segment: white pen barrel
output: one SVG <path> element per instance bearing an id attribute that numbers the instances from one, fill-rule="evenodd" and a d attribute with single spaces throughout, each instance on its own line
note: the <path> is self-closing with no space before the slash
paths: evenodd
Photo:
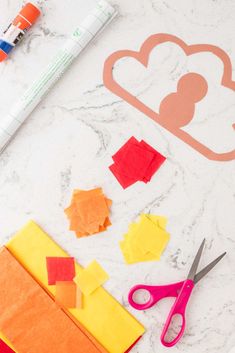
<path id="1" fill-rule="evenodd" d="M 0 153 L 1 153 L 19 128 L 42 99 L 59 79 L 74 60 L 80 53 L 95 37 L 115 15 L 115 9 L 103 0 L 98 3 L 96 8 L 91 12 L 74 32 L 69 40 L 67 40 L 63 48 L 58 53 L 46 69 L 41 74 L 37 80 L 32 84 L 13 106 L 8 115 L 0 119 Z"/>

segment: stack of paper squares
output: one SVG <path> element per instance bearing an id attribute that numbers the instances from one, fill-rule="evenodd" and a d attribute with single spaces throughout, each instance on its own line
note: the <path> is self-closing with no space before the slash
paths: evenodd
<path id="1" fill-rule="evenodd" d="M 71 204 L 66 210 L 65 208 L 65 212 L 70 221 L 70 229 L 76 232 L 77 237 L 82 237 L 105 231 L 111 224 L 109 216 L 110 214 L 110 208 L 113 202 L 103 194 L 102 188 L 98 188 L 90 190 L 85 191 L 83 190 L 74 190 L 72 198 Z"/>
<path id="2" fill-rule="evenodd" d="M 48 279 L 48 285 L 56 285 L 55 298 L 55 302 L 59 305 L 66 308 L 76 308 L 81 309 L 82 305 L 83 293 L 86 297 L 91 294 L 108 280 L 109 276 L 108 275 L 97 261 L 91 262 L 87 267 L 80 271 L 80 273 L 76 275 L 75 270 L 75 263 L 74 258 L 70 257 L 47 257 L 46 260 Z"/>
<path id="3" fill-rule="evenodd" d="M 48 277 L 48 285 L 55 285 L 56 287 L 55 301 L 61 306 L 67 308 L 82 308 L 82 293 L 80 289 L 73 280 L 75 276 L 75 263 L 74 258 L 70 257 L 47 257 L 46 260 L 47 269 Z"/>
<path id="4" fill-rule="evenodd" d="M 135 137 L 131 137 L 112 157 L 114 163 L 109 168 L 124 189 L 128 187 L 138 181 L 142 181 L 145 183 L 149 182 L 154 174 L 160 167 L 166 158 L 144 141 L 142 140 L 139 142 Z"/>
<path id="5" fill-rule="evenodd" d="M 160 260 L 161 255 L 165 248 L 169 240 L 170 236 L 166 229 L 167 220 L 165 217 L 147 214 L 141 214 L 139 222 L 130 224 L 128 231 L 128 233 L 124 235 L 124 240 L 120 242 L 120 246 L 125 259 L 126 263 L 130 264 L 138 262 L 147 261 Z"/>

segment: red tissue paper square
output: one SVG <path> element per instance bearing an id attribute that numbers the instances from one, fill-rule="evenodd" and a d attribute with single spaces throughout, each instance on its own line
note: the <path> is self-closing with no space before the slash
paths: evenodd
<path id="1" fill-rule="evenodd" d="M 74 258 L 70 257 L 47 257 L 46 260 L 48 276 L 48 285 L 55 285 L 57 281 L 71 281 L 74 279 L 75 275 L 75 263 Z"/>
<path id="2" fill-rule="evenodd" d="M 152 177 L 155 173 L 160 167 L 166 159 L 165 157 L 144 141 L 142 140 L 139 142 L 135 137 L 131 137 L 112 157 L 114 163 L 109 168 L 124 189 L 138 181 L 142 181 L 146 183 L 150 181 Z"/>
<path id="3" fill-rule="evenodd" d="M 0 339 L 0 353 L 15 353 L 7 344 Z"/>

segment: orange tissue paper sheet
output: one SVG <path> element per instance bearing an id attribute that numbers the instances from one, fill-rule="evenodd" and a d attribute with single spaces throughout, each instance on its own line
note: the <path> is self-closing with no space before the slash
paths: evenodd
<path id="1" fill-rule="evenodd" d="M 83 301 L 81 310 L 77 308 L 64 310 L 76 324 L 85 330 L 87 336 L 96 343 L 98 342 L 110 353 L 124 353 L 130 348 L 132 344 L 142 336 L 145 330 L 144 327 L 101 286 L 88 296 L 83 296 Z M 69 257 L 64 250 L 51 239 L 35 222 L 31 221 L 10 240 L 6 246 L 11 253 L 48 293 L 53 298 L 55 298 L 56 286 L 52 286 L 48 285 L 46 261 L 46 257 Z M 83 267 L 76 263 L 75 264 L 76 277 L 83 271 Z M 52 353 L 48 348 L 47 353 Z M 77 352 L 72 350 L 69 353 Z"/>
<path id="2" fill-rule="evenodd" d="M 0 329 L 12 343 L 19 353 L 81 353 L 98 353 L 100 351 L 94 344 L 59 307 L 53 300 L 32 277 L 4 246 L 0 251 L 0 265 L 1 269 L 0 274 Z"/>

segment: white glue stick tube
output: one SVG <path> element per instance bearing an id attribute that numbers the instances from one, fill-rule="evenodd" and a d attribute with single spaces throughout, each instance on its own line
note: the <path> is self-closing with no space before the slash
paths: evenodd
<path id="1" fill-rule="evenodd" d="M 94 9 L 74 32 L 46 69 L 39 77 L 26 91 L 17 101 L 13 106 L 8 115 L 0 119 L 0 153 L 2 152 L 15 134 L 19 128 L 42 99 L 59 79 L 74 60 L 89 43 L 93 40 L 96 35 L 100 33 L 105 26 L 111 21 L 116 14 L 115 9 L 104 0 L 100 0 Z"/>

